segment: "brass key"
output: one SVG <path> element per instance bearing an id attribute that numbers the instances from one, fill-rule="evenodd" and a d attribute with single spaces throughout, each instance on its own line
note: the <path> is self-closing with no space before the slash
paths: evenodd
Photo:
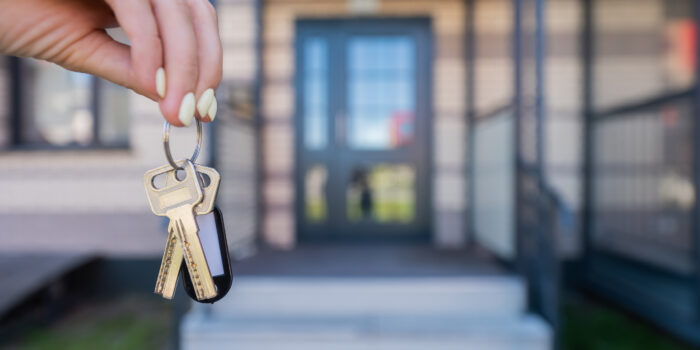
<path id="1" fill-rule="evenodd" d="M 155 215 L 166 216 L 170 219 L 170 232 L 174 233 L 175 241 L 180 241 L 180 250 L 170 236 L 166 246 L 166 256 L 169 251 L 173 253 L 170 259 L 165 259 L 161 268 L 164 272 L 165 280 L 160 275 L 156 285 L 156 293 L 162 294 L 164 283 L 173 275 L 177 279 L 176 270 L 171 270 L 169 265 L 176 262 L 176 251 L 181 250 L 182 257 L 185 261 L 198 299 L 207 299 L 216 296 L 217 294 L 198 235 L 198 229 L 194 214 L 194 208 L 202 202 L 204 196 L 194 164 L 188 160 L 181 166 L 186 176 L 181 180 L 177 180 L 177 170 L 168 165 L 148 171 L 144 176 L 144 183 L 150 206 Z M 153 184 L 154 177 L 165 173 L 167 184 L 160 189 L 155 188 Z"/>
<path id="2" fill-rule="evenodd" d="M 176 248 L 175 250 L 177 239 L 172 220 L 167 230 L 169 233 L 156 284 L 155 293 L 161 295 L 165 298 L 170 299 L 174 296 L 181 264 L 183 257 L 182 250 Z M 195 215 L 204 215 L 209 213 L 213 210 L 220 181 L 220 175 L 215 169 L 199 165 L 195 165 L 196 170 L 199 175 L 204 174 L 209 178 L 209 183 L 205 186 L 200 180 L 200 187 L 203 188 L 203 200 L 195 208 Z M 168 182 L 173 180 L 166 177 L 166 187 L 169 186 Z M 182 164 L 186 161 L 178 161 L 177 164 Z"/>

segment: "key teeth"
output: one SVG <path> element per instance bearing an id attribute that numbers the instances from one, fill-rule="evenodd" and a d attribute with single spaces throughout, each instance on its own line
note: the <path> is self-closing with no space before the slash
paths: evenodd
<path id="1" fill-rule="evenodd" d="M 179 265 L 175 261 L 180 261 L 183 259 L 176 253 L 177 245 L 177 239 L 173 232 L 171 227 L 168 228 L 169 234 L 161 264 L 157 278 L 156 284 L 154 289 L 154 293 L 162 296 L 167 299 L 172 299 L 175 292 L 179 270 Z"/>
<path id="2" fill-rule="evenodd" d="M 206 257 L 202 256 L 200 257 L 205 259 L 202 261 L 195 262 L 191 249 L 191 245 L 195 245 L 196 249 L 202 250 L 201 246 L 197 237 L 192 238 L 198 240 L 195 242 L 189 242 L 183 222 L 179 219 L 175 224 L 178 231 L 185 261 L 190 277 L 196 286 L 198 281 L 202 285 L 195 289 L 195 293 L 198 300 L 205 300 L 215 297 L 217 293 L 214 283 L 207 266 Z M 200 275 L 207 275 L 207 278 L 200 278 Z"/>

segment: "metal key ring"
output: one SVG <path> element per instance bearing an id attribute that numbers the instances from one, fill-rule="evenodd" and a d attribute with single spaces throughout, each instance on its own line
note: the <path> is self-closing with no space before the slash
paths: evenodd
<path id="1" fill-rule="evenodd" d="M 173 168 L 179 170 L 183 168 L 177 165 L 172 156 L 169 143 L 170 131 L 170 124 L 166 121 L 164 125 L 163 136 L 163 140 L 165 153 L 168 161 Z M 188 159 L 194 164 L 200 152 L 202 144 L 202 123 L 199 119 L 195 119 L 197 127 L 197 144 L 192 156 Z"/>

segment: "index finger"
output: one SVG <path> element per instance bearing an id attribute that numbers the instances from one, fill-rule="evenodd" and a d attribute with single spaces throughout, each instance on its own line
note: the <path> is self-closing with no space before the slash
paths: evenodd
<path id="1" fill-rule="evenodd" d="M 163 66 L 163 49 L 153 9 L 148 0 L 107 0 L 108 4 L 112 9 L 118 22 L 123 29 L 130 41 L 130 49 L 131 64 L 135 79 L 140 86 L 139 90 L 145 92 L 151 99 L 158 99 L 156 84 L 156 71 Z"/>

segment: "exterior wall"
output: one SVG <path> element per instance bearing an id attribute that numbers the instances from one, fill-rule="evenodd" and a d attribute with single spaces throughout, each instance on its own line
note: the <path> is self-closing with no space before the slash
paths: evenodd
<path id="1" fill-rule="evenodd" d="M 130 148 L 120 150 L 89 149 L 76 151 L 49 150 L 25 151 L 13 149 L 9 146 L 10 127 L 9 123 L 10 103 L 0 104 L 0 188 L 3 200 L 0 204 L 1 240 L 0 250 L 63 251 L 98 253 L 110 255 L 140 255 L 157 256 L 161 255 L 166 236 L 165 221 L 151 214 L 143 191 L 142 177 L 146 170 L 165 164 L 161 138 L 163 121 L 156 104 L 145 98 L 126 91 L 131 122 Z M 242 88 L 249 93 L 252 89 L 255 72 L 255 3 L 251 0 L 219 1 L 220 28 L 224 49 L 224 81 L 217 93 L 219 108 L 217 122 L 205 125 L 205 143 L 198 162 L 207 163 L 212 157 L 210 140 L 216 139 L 215 165 L 222 175 L 221 187 L 217 199 L 226 223 L 229 246 L 236 258 L 250 254 L 256 229 L 255 134 L 253 123 L 236 115 L 233 101 Z M 184 130 L 172 129 L 172 154 L 182 156 L 192 154 L 192 127 Z M 7 58 L 0 56 L 0 99 L 8 101 L 9 70 L 6 66 Z"/>
<path id="2" fill-rule="evenodd" d="M 432 188 L 433 226 L 433 240 L 437 246 L 456 247 L 465 242 L 464 225 L 465 200 L 464 155 L 466 132 L 464 122 L 465 71 L 463 58 L 464 10 L 462 1 L 392 0 L 371 2 L 326 0 L 322 1 L 282 0 L 270 0 L 265 2 L 264 17 L 264 81 L 262 110 L 264 123 L 262 134 L 263 139 L 264 179 L 263 192 L 265 211 L 264 225 L 262 231 L 267 243 L 280 248 L 292 248 L 296 239 L 294 211 L 294 95 L 294 50 L 295 20 L 299 18 L 336 18 L 358 16 L 385 16 L 392 17 L 425 16 L 431 18 L 434 41 L 433 82 Z"/>
<path id="3" fill-rule="evenodd" d="M 570 257 L 577 255 L 580 251 L 581 243 L 581 236 L 579 219 L 582 212 L 582 194 L 583 140 L 582 136 L 583 124 L 583 107 L 582 103 L 583 85 L 580 35 L 582 26 L 582 8 L 579 0 L 558 0 L 548 2 L 547 19 L 549 52 L 546 61 L 546 103 L 545 148 L 548 152 L 545 156 L 546 174 L 551 185 L 558 192 L 572 215 L 573 220 L 566 229 L 558 233 L 557 242 L 561 254 Z"/>
<path id="4" fill-rule="evenodd" d="M 512 136 L 514 131 L 513 112 L 509 110 L 494 114 L 503 107 L 512 105 L 514 83 L 512 47 L 513 25 L 512 0 L 475 0 L 473 5 L 474 31 L 474 62 L 470 62 L 473 66 L 473 90 L 474 105 L 469 107 L 475 112 L 476 123 L 474 124 L 470 166 L 473 173 L 471 178 L 470 209 L 473 220 L 470 224 L 472 240 L 504 260 L 511 260 L 516 253 L 515 206 L 515 195 L 514 140 Z"/>
<path id="5" fill-rule="evenodd" d="M 463 58 L 464 12 L 463 1 L 389 0 L 375 2 L 339 1 L 268 0 L 264 9 L 263 99 L 262 160 L 256 157 L 256 130 L 251 120 L 237 112 L 236 105 L 240 91 L 254 94 L 256 73 L 256 0 L 221 0 L 217 2 L 224 53 L 224 82 L 217 93 L 220 109 L 216 125 L 215 163 L 222 175 L 219 205 L 224 213 L 231 249 L 239 256 L 249 255 L 259 230 L 270 245 L 288 249 L 295 244 L 294 199 L 294 132 L 292 119 L 294 112 L 294 22 L 296 18 L 371 16 L 425 16 L 431 18 L 434 41 L 433 82 L 432 174 L 433 240 L 438 246 L 457 247 L 467 239 L 464 230 L 466 180 L 464 174 L 466 127 L 463 122 L 466 78 Z M 4 199 L 0 206 L 0 218 L 12 228 L 0 234 L 0 238 L 18 233 L 27 222 L 36 223 L 37 237 L 3 245 L 8 248 L 38 244 L 47 248 L 60 246 L 85 246 L 85 240 L 95 249 L 108 251 L 119 250 L 105 237 L 113 233 L 135 243 L 139 251 L 152 253 L 162 250 L 161 237 L 150 232 L 163 231 L 162 221 L 149 214 L 141 183 L 143 171 L 164 163 L 160 140 L 162 120 L 155 104 L 135 94 L 129 94 L 131 117 L 131 148 L 127 150 L 43 151 L 17 151 L 6 148 L 9 138 L 9 103 L 0 110 L 0 188 Z M 576 0 L 557 0 L 549 3 L 550 50 L 547 87 L 550 124 L 547 129 L 549 177 L 575 212 L 580 208 L 580 76 L 578 35 L 580 10 Z M 512 89 L 512 71 L 509 36 L 512 29 L 512 13 L 507 0 L 476 0 L 477 59 L 475 65 L 477 111 L 485 111 L 509 100 Z M 66 218 L 85 215 L 112 218 L 115 223 L 95 234 Z M 0 56 L 0 98 L 9 101 L 7 60 Z M 174 152 L 183 155 L 190 152 L 188 129 L 175 134 Z M 258 181 L 261 181 L 264 216 L 257 228 Z M 77 231 L 75 235 L 57 237 L 41 227 L 53 227 L 65 231 Z M 257 179 L 257 161 L 263 162 L 263 179 Z M 642 13 L 657 13 L 654 0 L 643 2 L 652 8 Z M 597 9 L 605 21 L 609 9 Z M 142 222 L 134 229 L 123 221 Z M 210 159 L 206 145 L 201 159 Z"/>
<path id="6" fill-rule="evenodd" d="M 166 234 L 162 221 L 151 214 L 144 193 L 142 179 L 145 170 L 165 164 L 161 141 L 162 133 L 162 120 L 156 104 L 145 98 L 125 91 L 128 96 L 131 121 L 131 148 L 121 150 L 109 150 L 89 149 L 76 151 L 54 150 L 15 150 L 6 147 L 0 154 L 0 191 L 3 195 L 3 200 L 0 204 L 0 220 L 4 223 L 0 235 L 4 243 L 0 249 L 41 251 L 46 250 L 101 252 L 109 254 L 160 254 Z M 177 141 L 193 130 L 174 132 L 173 153 L 179 155 L 190 154 L 192 145 L 188 142 Z M 4 123 L 0 134 L 9 135 L 9 123 Z M 207 159 L 208 148 L 205 144 L 202 159 Z"/>
<path id="7" fill-rule="evenodd" d="M 256 111 L 241 112 L 240 104 L 253 105 L 256 73 L 256 4 L 256 0 L 218 0 L 217 5 L 220 33 L 224 50 L 223 75 L 223 82 L 217 93 L 220 109 L 216 131 L 216 149 L 215 164 L 222 176 L 222 180 L 218 201 L 226 223 L 228 242 L 234 256 L 241 258 L 254 252 L 257 230 L 257 161 L 256 155 L 257 141 L 256 129 L 253 120 Z"/>
<path id="8" fill-rule="evenodd" d="M 678 79 L 677 75 L 669 74 L 670 63 L 666 54 L 670 50 L 669 33 L 667 27 L 665 1 L 659 0 L 629 0 L 609 1 L 600 0 L 595 2 L 594 11 L 596 40 L 595 45 L 596 63 L 594 69 L 594 105 L 600 109 L 637 101 L 667 92 L 668 89 L 689 87 L 694 77 L 692 71 L 684 79 Z M 619 45 L 622 41 L 626 45 Z"/>
<path id="9" fill-rule="evenodd" d="M 474 73 L 474 109 L 478 116 L 491 111 L 495 108 L 511 103 L 513 95 L 513 68 L 512 47 L 513 21 L 512 0 L 475 0 L 474 9 L 475 52 Z"/>

